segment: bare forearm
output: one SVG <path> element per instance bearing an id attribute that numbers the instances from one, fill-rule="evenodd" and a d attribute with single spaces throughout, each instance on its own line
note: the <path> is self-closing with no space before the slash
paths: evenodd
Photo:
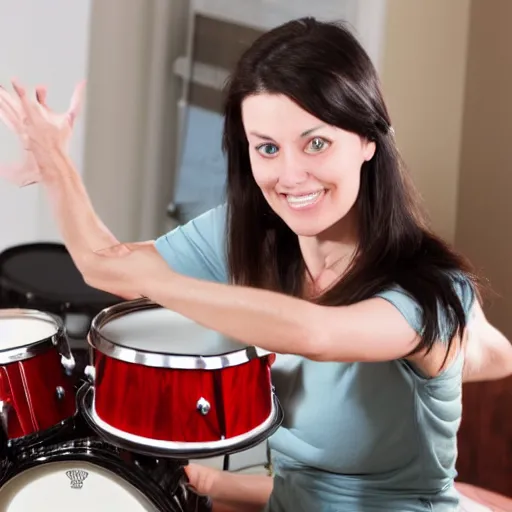
<path id="1" fill-rule="evenodd" d="M 145 295 L 161 305 L 184 315 L 207 327 L 246 344 L 260 347 L 276 353 L 294 353 L 313 358 L 315 349 L 312 331 L 319 325 L 315 317 L 317 306 L 306 301 L 276 293 L 258 289 L 238 286 L 228 286 L 198 280 L 175 274 L 168 278 L 163 278 L 149 285 Z"/>
<path id="2" fill-rule="evenodd" d="M 60 151 L 55 151 L 51 159 L 54 168 L 45 170 L 43 182 L 52 210 L 65 244 L 75 260 L 80 256 L 83 251 L 95 251 L 118 244 L 117 239 L 105 226 L 95 212 L 80 176 L 75 169 L 69 157 Z"/>
<path id="3" fill-rule="evenodd" d="M 216 482 L 214 489 L 210 496 L 213 502 L 213 512 L 230 512 L 243 510 L 245 512 L 260 512 L 265 506 L 269 499 L 273 486 L 273 478 L 263 475 L 243 475 L 235 473 L 223 472 L 221 476 Z"/>
<path id="4" fill-rule="evenodd" d="M 417 334 L 397 308 L 385 300 L 378 298 L 363 301 L 355 305 L 330 307 L 271 291 L 242 286 L 233 286 L 194 279 L 176 274 L 168 269 L 155 273 L 150 279 L 137 286 L 137 293 L 148 297 L 164 307 L 175 311 L 206 327 L 246 344 L 262 348 L 275 353 L 300 355 L 309 359 L 319 361 L 382 361 L 398 359 L 410 353 L 417 343 Z"/>

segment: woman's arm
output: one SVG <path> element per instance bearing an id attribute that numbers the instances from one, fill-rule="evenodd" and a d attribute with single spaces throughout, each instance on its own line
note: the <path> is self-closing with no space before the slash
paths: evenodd
<path id="1" fill-rule="evenodd" d="M 119 242 L 103 223 L 96 213 L 80 176 L 74 167 L 72 161 L 64 151 L 57 149 L 50 154 L 45 164 L 47 168 L 43 170 L 43 178 L 42 183 L 47 195 L 61 234 L 66 245 L 72 256 L 79 256 L 82 251 L 95 251 L 118 244 Z"/>
<path id="2" fill-rule="evenodd" d="M 70 139 L 75 120 L 80 110 L 84 91 L 84 84 L 79 84 L 75 90 L 67 112 L 61 114 L 51 111 L 46 102 L 46 90 L 43 86 L 36 88 L 36 99 L 30 99 L 24 87 L 13 80 L 14 94 L 10 94 L 6 89 L 0 88 L 0 119 L 19 136 L 24 149 L 24 163 L 13 166 L 2 166 L 0 173 L 18 185 L 28 182 L 40 182 L 45 189 L 57 223 L 65 244 L 79 269 L 85 252 L 96 251 L 118 244 L 116 237 L 109 231 L 96 214 L 80 177 L 66 151 Z"/>
<path id="3" fill-rule="evenodd" d="M 273 486 L 273 480 L 270 476 L 260 475 L 248 475 L 228 472 L 196 463 L 186 465 L 185 470 L 189 484 L 200 495 L 207 496 L 212 500 L 214 512 L 229 512 L 242 510 L 246 512 L 260 512 L 268 502 Z"/>
<path id="4" fill-rule="evenodd" d="M 216 484 L 212 489 L 210 496 L 213 502 L 213 512 L 238 512 L 243 510 L 245 512 L 261 512 L 268 501 L 273 488 L 273 478 L 262 475 L 245 475 L 227 472 L 222 472 L 216 482 Z"/>
<path id="5" fill-rule="evenodd" d="M 270 476 L 260 475 L 243 475 L 222 470 L 195 463 L 186 465 L 185 470 L 189 484 L 197 494 L 210 497 L 214 512 L 229 512 L 242 510 L 246 512 L 260 512 L 268 501 L 272 490 L 273 480 Z"/>
<path id="6" fill-rule="evenodd" d="M 124 258 L 102 260 L 92 256 L 89 261 L 91 285 L 109 287 L 108 280 L 121 284 L 130 282 L 136 276 L 142 287 L 139 292 L 165 307 L 182 314 L 203 325 L 249 345 L 254 345 L 273 352 L 297 354 L 319 361 L 377 361 L 397 359 L 409 353 L 416 345 L 418 338 L 415 331 L 396 308 L 386 300 L 380 298 L 370 299 L 354 305 L 338 307 L 319 306 L 308 301 L 265 290 L 207 282 L 176 274 L 161 261 L 143 251 L 135 251 Z M 132 262 L 127 266 L 123 265 L 122 259 Z"/>
<path id="7" fill-rule="evenodd" d="M 497 329 L 489 323 L 480 305 L 477 300 L 473 308 L 471 323 L 468 325 L 468 339 L 466 344 L 465 363 L 463 377 L 463 382 L 470 382 L 501 379 L 512 375 L 512 345 L 508 339 Z"/>

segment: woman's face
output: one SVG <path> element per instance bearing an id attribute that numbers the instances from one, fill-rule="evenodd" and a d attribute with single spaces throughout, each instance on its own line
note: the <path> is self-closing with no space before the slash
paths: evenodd
<path id="1" fill-rule="evenodd" d="M 356 202 L 359 190 L 362 164 L 373 157 L 375 150 L 375 143 L 367 141 L 356 134 L 328 125 L 302 109 L 286 96 L 263 93 L 247 97 L 242 104 L 242 116 L 249 147 L 250 160 L 254 178 L 272 209 L 298 236 L 316 236 L 329 229 L 346 216 Z"/>

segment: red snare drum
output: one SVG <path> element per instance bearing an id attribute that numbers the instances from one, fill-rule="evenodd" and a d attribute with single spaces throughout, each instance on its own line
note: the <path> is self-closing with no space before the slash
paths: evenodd
<path id="1" fill-rule="evenodd" d="M 105 310 L 94 319 L 88 341 L 93 346 L 94 368 L 88 367 L 94 386 L 81 393 L 82 410 L 87 420 L 103 437 L 120 446 L 151 455 L 187 458 L 206 457 L 243 450 L 259 443 L 276 430 L 282 420 L 282 414 L 271 384 L 270 367 L 275 356 L 258 348 L 238 344 L 174 312 L 160 307 L 144 298 L 116 305 Z"/>
<path id="2" fill-rule="evenodd" d="M 49 436 L 72 419 L 76 411 L 76 403 L 73 383 L 70 376 L 74 366 L 74 361 L 60 320 L 52 315 L 34 310 L 18 309 L 0 309 L 0 421 L 9 444 L 32 444 Z"/>

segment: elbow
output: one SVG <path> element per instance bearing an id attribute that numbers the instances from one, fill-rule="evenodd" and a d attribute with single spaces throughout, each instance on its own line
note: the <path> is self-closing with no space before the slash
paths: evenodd
<path id="1" fill-rule="evenodd" d="M 72 259 L 76 267 L 87 285 L 94 287 L 93 280 L 94 270 L 92 262 L 90 257 L 85 253 L 79 253 L 77 254 L 71 254 Z"/>

